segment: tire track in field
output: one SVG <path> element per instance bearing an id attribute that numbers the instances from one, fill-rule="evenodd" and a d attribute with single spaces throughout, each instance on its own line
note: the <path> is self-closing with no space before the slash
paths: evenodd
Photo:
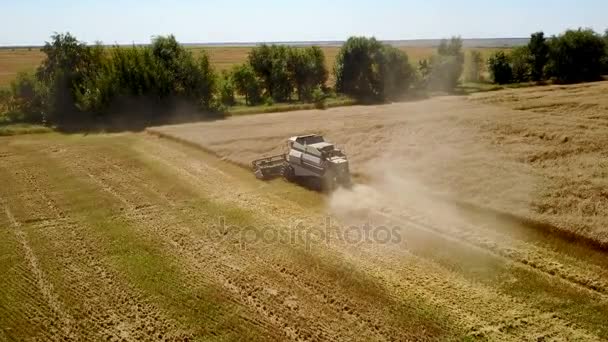
<path id="1" fill-rule="evenodd" d="M 278 285 L 284 289 L 279 291 L 273 290 L 272 292 L 286 293 L 278 302 L 288 303 L 287 309 L 294 311 L 293 303 L 290 303 L 289 296 L 290 289 L 278 284 L 269 284 L 264 280 L 258 277 L 244 276 L 240 276 L 235 279 L 234 276 L 225 275 L 218 277 L 219 281 L 232 291 L 240 296 L 242 301 L 248 303 L 250 307 L 254 307 L 262 317 L 271 317 L 271 321 L 276 321 L 285 328 L 290 329 L 286 333 L 287 336 L 306 340 L 312 338 L 316 334 L 321 333 L 321 338 L 331 338 L 333 328 L 319 326 L 315 327 L 318 321 L 308 321 L 307 325 L 312 325 L 312 328 L 305 328 L 301 326 L 293 328 L 289 328 L 288 323 L 291 319 L 272 318 L 277 315 L 276 310 L 281 311 L 280 307 L 285 304 L 268 302 L 268 303 L 260 302 L 260 298 L 264 298 L 264 287 L 276 288 Z M 135 203 L 142 203 L 136 199 L 131 204 L 131 200 L 125 198 L 121 193 L 136 193 L 137 189 L 130 189 L 129 184 L 137 184 L 153 192 L 166 201 L 172 202 L 162 195 L 162 192 L 156 189 L 144 180 L 136 176 L 130 171 L 122 167 L 114 161 L 110 162 L 105 158 L 106 167 L 119 171 L 120 176 L 127 176 L 125 180 L 120 180 L 118 186 L 125 187 L 125 191 L 116 190 L 113 186 L 109 185 L 105 181 L 101 181 L 94 175 L 87 171 L 90 177 L 109 193 L 116 197 L 132 211 L 138 210 Z M 218 256 L 227 256 L 234 253 L 235 251 L 227 252 L 215 249 L 207 258 L 212 259 Z M 250 255 L 253 260 L 243 261 L 230 261 L 231 264 L 255 264 L 254 260 L 261 263 L 261 258 Z M 183 240 L 177 242 L 174 237 L 169 242 L 182 248 Z M 199 260 L 202 256 L 198 252 L 196 256 L 189 256 L 193 260 Z M 144 208 L 154 208 L 159 207 L 156 205 L 143 205 Z M 206 242 L 194 239 L 193 244 L 202 244 Z M 335 306 L 333 310 L 339 312 L 343 311 L 344 306 L 340 306 L 337 311 Z M 186 232 L 189 240 L 192 240 L 192 232 Z M 269 264 L 264 262 L 265 267 L 271 266 L 276 269 L 278 266 Z M 300 303 L 295 311 L 299 311 L 304 303 Z M 218 268 L 226 268 L 219 265 L 214 265 Z M 281 270 L 285 271 L 285 266 L 281 266 Z M 377 335 L 377 329 L 372 329 L 375 333 Z M 171 229 L 177 228 L 172 224 Z M 237 251 L 235 252 L 240 253 L 245 251 Z M 336 302 L 334 306 L 340 305 Z M 387 336 L 381 339 L 388 339 Z M 157 222 L 158 218 L 153 221 Z M 98 166 L 95 170 L 99 170 Z M 300 334 L 297 330 L 301 330 Z M 225 262 L 228 260 L 221 260 Z"/>
<path id="2" fill-rule="evenodd" d="M 487 306 L 496 306 L 494 305 L 487 305 L 487 303 L 500 302 L 501 304 L 489 314 L 501 313 L 496 316 L 501 317 L 503 313 L 511 311 L 515 308 L 520 312 L 532 312 L 533 314 L 523 316 L 528 318 L 522 318 L 521 321 L 533 319 L 533 324 L 525 323 L 524 325 L 541 335 L 545 330 L 552 331 L 556 334 L 569 334 L 572 336 L 578 336 L 586 339 L 593 340 L 598 338 L 580 329 L 568 327 L 570 323 L 557 319 L 552 322 L 549 327 L 543 325 L 542 323 L 550 313 L 546 313 L 533 309 L 526 304 L 499 293 L 494 292 L 484 287 L 477 286 L 471 287 L 467 281 L 459 280 L 461 289 L 451 289 L 452 295 L 463 301 L 462 293 L 475 293 L 481 290 L 491 296 L 483 300 L 479 300 L 478 305 L 473 305 L 473 307 L 468 307 L 471 312 L 475 312 L 476 308 Z M 445 288 L 446 281 L 440 278 L 435 278 L 432 284 L 437 284 L 439 288 Z M 199 166 L 193 166 L 194 171 L 199 176 L 191 175 L 190 179 L 201 181 Z M 518 316 L 510 317 L 508 314 L 504 324 L 506 327 L 510 321 L 518 322 Z M 453 305 L 454 301 L 450 306 L 458 312 L 463 312 L 458 305 Z M 430 291 L 425 294 L 431 298 L 437 296 Z M 425 274 L 424 270 L 419 270 L 413 274 Z M 369 265 L 370 272 L 374 272 L 374 265 Z M 412 279 L 412 283 L 421 283 L 415 279 Z M 457 276 L 447 277 L 449 279 L 460 278 Z M 395 282 L 399 282 L 403 280 L 396 277 Z M 520 336 L 526 336 L 526 331 Z M 174 156 L 174 152 L 168 155 Z M 269 212 L 265 214 L 273 216 Z M 482 253 L 488 254 L 487 250 Z M 157 145 L 155 151 L 159 150 Z M 567 328 L 560 328 L 567 325 Z M 254 201 L 258 203 L 264 201 Z M 380 263 L 385 267 L 385 263 Z M 495 326 L 500 326 L 500 324 L 495 324 Z M 465 287 L 462 289 L 463 283 Z M 388 284 L 389 289 L 391 284 Z"/>
<path id="3" fill-rule="evenodd" d="M 1 341 L 17 340 L 17 337 L 38 340 L 55 341 L 64 336 L 61 330 L 62 326 L 57 314 L 50 306 L 43 293 L 38 290 L 38 282 L 24 251 L 23 245 L 22 234 L 15 234 L 14 222 L 10 219 L 15 217 L 0 196 L 0 208 L 8 210 L 12 217 L 7 216 L 5 212 L 0 213 L 0 222 L 2 229 L 0 230 L 2 247 L 6 254 L 2 255 L 10 264 L 11 254 L 14 259 L 10 269 L 6 269 L 0 278 L 0 323 L 0 337 L 3 333 L 5 338 L 0 338 Z M 19 303 L 11 304 L 18 298 Z"/>
<path id="4" fill-rule="evenodd" d="M 187 334 L 175 333 L 175 327 L 139 297 L 118 284 L 117 277 L 96 257 L 97 247 L 81 233 L 80 225 L 71 219 L 67 213 L 61 209 L 55 200 L 39 182 L 40 172 L 37 176 L 35 169 L 24 166 L 19 173 L 22 177 L 16 181 L 25 180 L 21 183 L 28 200 L 25 207 L 30 207 L 36 203 L 36 213 L 40 216 L 40 210 L 46 207 L 47 213 L 43 214 L 44 219 L 34 218 L 32 229 L 47 236 L 57 250 L 55 258 L 61 265 L 61 276 L 71 280 L 64 285 L 83 302 L 70 308 L 73 314 L 80 318 L 73 323 L 79 326 L 78 332 L 83 333 L 89 338 L 112 340 L 126 339 L 131 340 L 149 337 L 153 333 L 173 340 L 187 338 Z M 52 187 L 51 182 L 46 185 Z"/>
<path id="5" fill-rule="evenodd" d="M 489 287 L 465 281 L 457 272 L 449 271 L 431 261 L 418 257 L 413 257 L 398 267 L 392 266 L 379 271 L 370 265 L 377 264 L 385 264 L 388 257 L 394 260 L 404 259 L 402 253 L 398 252 L 392 255 L 384 250 L 379 255 L 372 252 L 365 255 L 368 260 L 375 260 L 375 264 L 371 262 L 360 265 L 365 269 L 392 288 L 395 293 L 413 293 L 439 307 L 444 308 L 464 321 L 470 335 L 476 338 L 505 341 L 534 341 L 555 338 L 582 341 L 600 341 L 598 337 L 583 329 L 573 326 L 571 322 L 555 313 L 538 310 L 519 299 L 504 294 Z"/>
<path id="6" fill-rule="evenodd" d="M 29 271 L 35 276 L 35 287 L 42 295 L 47 304 L 55 314 L 59 324 L 59 330 L 62 336 L 62 339 L 71 340 L 75 339 L 73 332 L 74 319 L 67 312 L 64 308 L 64 304 L 60 300 L 57 295 L 51 282 L 48 281 L 47 277 L 39 266 L 38 259 L 29 244 L 26 234 L 23 230 L 21 224 L 15 218 L 7 205 L 3 203 L 4 212 L 10 223 L 12 231 L 21 245 L 23 250 L 25 259 L 29 265 Z"/>
<path id="7" fill-rule="evenodd" d="M 530 269 L 550 277 L 555 277 L 572 286 L 579 287 L 608 300 L 608 283 L 602 271 L 571 258 L 569 264 L 560 262 L 555 252 L 547 249 L 539 248 L 531 244 L 514 240 L 502 234 L 493 234 L 495 239 L 485 236 L 480 236 L 475 232 L 475 228 L 462 224 L 450 225 L 450 233 L 445 233 L 445 229 L 437 228 L 437 224 L 429 223 L 428 216 L 417 212 L 409 211 L 406 217 L 403 212 L 397 215 L 398 219 L 406 219 L 407 221 L 438 233 L 457 237 L 461 242 L 484 250 L 518 264 L 522 267 Z"/>
<path id="8" fill-rule="evenodd" d="M 580 287 L 596 293 L 604 298 L 608 298 L 608 282 L 605 278 L 605 270 L 596 268 L 590 269 L 589 265 L 577 260 L 570 258 L 565 262 L 560 262 L 556 253 L 546 248 L 540 248 L 532 244 L 512 239 L 503 234 L 486 231 L 484 236 L 478 234 L 479 230 L 460 222 L 452 221 L 445 225 L 448 229 L 442 229 L 428 223 L 429 219 L 432 215 L 428 213 L 424 214 L 414 210 L 412 205 L 399 206 L 392 214 L 395 219 L 399 218 L 403 219 L 404 215 L 411 218 L 406 221 L 417 225 L 419 229 L 438 235 L 448 240 L 455 241 L 484 250 L 493 255 L 502 257 L 523 267 L 527 267 L 544 274 L 557 277 L 571 285 Z M 375 212 L 381 215 L 383 213 Z"/>
<path id="9" fill-rule="evenodd" d="M 336 288 L 333 292 L 323 288 L 333 285 L 329 283 L 319 283 L 314 280 L 314 274 L 308 274 L 309 278 L 301 276 L 296 278 L 295 274 L 310 273 L 308 269 L 289 270 L 288 266 L 283 263 L 279 265 L 262 261 L 268 269 L 274 269 L 292 279 L 297 279 L 300 285 L 306 285 L 312 293 L 321 299 L 323 303 L 332 307 L 337 311 L 342 311 L 346 318 L 356 320 L 373 332 L 390 341 L 397 331 L 387 325 L 376 316 L 366 317 L 361 313 L 357 312 L 358 308 L 352 303 L 352 299 L 339 295 L 342 289 Z M 176 160 L 184 160 L 188 157 L 175 150 L 166 150 L 165 145 L 151 147 L 156 153 L 144 150 L 137 150 L 141 153 L 173 170 L 178 174 L 197 188 L 203 188 L 208 189 L 216 187 L 224 182 L 211 181 L 211 184 L 205 180 L 209 174 L 218 173 L 219 178 L 224 175 L 230 180 L 231 176 L 205 164 L 190 165 L 194 170 L 195 174 L 186 167 L 177 166 Z M 205 194 L 217 199 L 225 200 L 225 196 L 233 198 L 241 197 L 241 191 L 238 196 L 229 189 L 224 187 Z M 291 227 L 290 223 L 279 219 L 272 227 Z M 246 203 L 238 202 L 241 207 L 251 208 L 257 201 L 253 200 L 249 201 L 245 198 Z M 261 216 L 277 219 L 276 213 Z M 160 156 L 171 155 L 171 160 L 164 159 Z M 250 257 L 260 261 L 255 254 Z M 166 153 L 159 153 L 164 149 Z M 259 208 L 256 204 L 253 208 Z"/>
<path id="10" fill-rule="evenodd" d="M 317 296 L 322 297 L 326 304 L 331 305 L 333 309 L 338 312 L 343 311 L 346 318 L 350 318 L 355 317 L 359 320 L 359 315 L 347 298 L 342 302 L 331 297 L 333 296 L 328 294 L 329 291 L 319 292 L 319 288 L 323 288 L 329 285 L 324 283 L 322 286 L 318 286 L 313 290 L 317 293 L 312 292 Z M 134 176 L 132 172 L 124 168 L 115 161 L 110 161 L 106 158 L 101 157 L 105 162 L 107 167 L 115 170 L 120 171 L 120 175 L 127 175 L 134 180 L 124 180 L 128 184 L 137 184 L 141 186 L 144 179 Z M 264 269 L 274 269 L 282 274 L 295 273 L 288 270 L 284 264 L 279 263 L 275 264 L 261 259 L 254 253 L 247 257 L 264 264 Z M 370 326 L 370 331 L 378 331 L 379 322 L 370 318 L 365 319 L 361 317 L 361 322 Z M 147 184 L 144 187 L 159 195 L 160 197 L 170 201 L 166 196 L 162 196 L 161 192 Z M 116 195 L 120 196 L 119 193 L 133 193 L 138 191 L 131 190 L 126 191 L 111 191 Z M 227 253 L 220 253 L 225 255 L 235 252 L 235 250 Z M 305 270 L 298 270 L 299 273 L 306 273 Z M 389 339 L 390 333 L 384 338 Z M 109 173 L 101 171 L 103 175 Z M 124 199 L 120 202 L 127 203 Z M 244 251 L 236 251 L 243 254 Z M 333 297 L 341 297 L 334 294 Z M 340 289 L 336 289 L 338 294 Z M 346 306 L 350 309 L 345 310 Z M 141 203 L 136 200 L 135 203 Z M 111 154 L 107 152 L 105 155 Z M 303 281 L 308 283 L 308 280 Z"/>
<path id="11" fill-rule="evenodd" d="M 91 181 L 124 205 L 126 209 L 126 217 L 141 230 L 145 225 L 149 231 L 140 231 L 141 234 L 147 235 L 152 231 L 157 238 L 162 238 L 165 243 L 165 248 L 169 247 L 176 252 L 185 261 L 191 270 L 187 275 L 190 279 L 187 283 L 204 287 L 205 282 L 212 281 L 221 285 L 238 298 L 238 303 L 259 314 L 264 320 L 248 319 L 253 324 L 263 327 L 271 332 L 270 325 L 282 332 L 284 336 L 294 340 L 300 337 L 295 333 L 299 330 L 291 326 L 288 319 L 282 319 L 266 307 L 256 296 L 252 296 L 253 291 L 248 284 L 252 281 L 243 280 L 244 276 L 238 276 L 232 275 L 240 270 L 231 268 L 230 265 L 224 265 L 214 261 L 215 257 L 222 254 L 214 250 L 207 253 L 199 246 L 204 246 L 204 241 L 191 241 L 193 234 L 189 232 L 187 228 L 179 225 L 179 220 L 168 216 L 159 205 L 147 203 L 146 199 L 138 198 L 132 199 L 125 197 L 122 193 L 136 195 L 140 191 L 129 186 L 132 182 L 128 180 L 123 180 L 109 172 L 105 172 L 101 175 L 93 173 L 108 170 L 92 159 L 90 163 L 97 166 L 93 169 L 81 164 L 74 164 L 76 168 L 88 176 Z M 212 279 L 199 279 L 203 275 Z M 207 317 L 212 320 L 217 321 L 216 317 Z M 203 260 L 207 263 L 203 265 L 199 260 Z"/>
<path id="12" fill-rule="evenodd" d="M 604 300 L 608 299 L 608 283 L 605 270 L 593 267 L 581 260 L 561 257 L 568 262 L 559 262 L 559 257 L 555 251 L 540 247 L 533 244 L 515 239 L 496 231 L 484 230 L 482 236 L 479 229 L 454 217 L 439 223 L 432 219 L 433 215 L 413 208 L 415 204 L 405 205 L 382 203 L 383 211 L 377 210 L 371 210 L 372 214 L 391 220 L 413 225 L 418 229 L 438 236 L 449 241 L 460 243 L 487 252 L 493 256 L 498 257 L 513 263 L 521 267 L 547 276 L 556 278 L 572 286 L 586 290 L 600 297 Z"/>
<path id="13" fill-rule="evenodd" d="M 380 321 L 367 318 L 360 317 L 360 315 L 346 297 L 339 295 L 340 291 L 336 289 L 336 294 L 330 295 L 327 289 L 328 283 L 315 282 L 311 283 L 310 279 L 302 276 L 297 276 L 297 274 L 307 273 L 306 270 L 290 270 L 290 266 L 279 261 L 273 262 L 263 259 L 256 253 L 248 253 L 249 262 L 253 264 L 259 265 L 268 270 L 272 269 L 279 274 L 290 283 L 295 284 L 298 289 L 306 295 L 321 298 L 321 303 L 330 307 L 338 313 L 343 312 L 350 320 L 354 317 L 364 324 L 369 326 L 370 331 L 376 331 L 378 335 L 381 339 L 390 340 L 391 332 L 382 332 L 379 326 L 382 325 Z M 164 203 L 173 208 L 177 207 L 174 200 L 171 200 L 165 193 L 154 187 L 151 183 L 123 165 L 104 157 L 104 162 L 122 175 L 126 175 L 138 184 L 158 196 Z M 201 219 L 195 215 L 192 211 L 187 211 L 188 216 L 194 221 Z M 228 255 L 227 251 L 217 252 L 214 254 Z M 253 288 L 253 292 L 259 292 L 262 288 Z M 241 253 L 246 251 L 240 250 Z"/>
<path id="14" fill-rule="evenodd" d="M 188 166 L 181 168 L 177 168 L 175 161 L 186 159 L 185 156 L 181 156 L 177 151 L 170 150 L 169 153 L 162 154 L 161 152 L 150 156 L 155 159 L 159 159 L 161 162 L 159 155 L 168 155 L 174 158 L 173 162 L 164 161 L 164 164 L 170 167 L 174 167 L 194 184 L 200 184 L 205 177 L 206 173 L 212 170 L 206 169 L 200 169 L 206 167 L 203 165 L 190 166 L 193 170 L 189 170 Z M 361 265 L 365 257 L 360 255 L 354 257 L 348 252 L 343 255 L 348 257 L 355 265 Z M 267 201 L 259 199 L 248 201 L 244 198 L 245 206 L 251 203 L 257 203 L 256 209 L 263 209 L 265 206 L 259 204 Z M 411 289 L 415 289 L 421 285 L 419 280 L 414 278 L 410 278 L 407 288 Z M 370 274 L 376 273 L 375 270 L 380 264 L 384 268 L 388 267 L 386 263 L 367 265 L 366 270 L 374 272 Z M 432 291 L 427 291 L 424 298 L 433 298 Z M 153 150 L 158 151 L 163 149 L 164 147 L 154 145 Z M 264 215 L 268 217 L 275 217 L 273 213 L 265 212 Z M 401 291 L 397 298 L 403 298 L 405 293 Z M 386 287 L 390 289 L 395 285 L 393 284 L 386 284 Z M 405 279 L 402 278 L 397 280 L 398 283 L 403 283 Z M 231 194 L 226 195 L 232 198 L 238 197 Z M 305 217 L 301 212 L 298 217 Z M 457 316 L 462 314 L 460 309 Z M 209 185 L 202 185 L 209 189 Z M 225 191 L 224 189 L 219 189 L 220 192 Z M 285 221 L 279 224 L 285 225 Z M 427 286 L 430 284 L 424 284 L 421 286 Z M 361 251 L 355 251 L 355 253 L 359 253 Z M 501 311 L 497 310 L 493 313 Z M 144 150 L 142 153 L 146 153 Z M 315 226 L 314 224 L 309 226 Z M 478 321 L 479 319 L 474 320 Z"/>

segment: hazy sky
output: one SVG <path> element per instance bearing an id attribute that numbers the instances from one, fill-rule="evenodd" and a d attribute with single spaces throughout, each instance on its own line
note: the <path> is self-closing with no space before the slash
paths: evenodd
<path id="1" fill-rule="evenodd" d="M 89 42 L 100 40 L 107 44 L 116 43 L 148 42 L 153 35 L 174 33 L 180 42 L 238 42 L 324 40 L 343 40 L 351 35 L 373 35 L 380 39 L 405 39 L 438 38 L 457 35 L 467 38 L 510 37 L 525 37 L 534 31 L 543 30 L 549 34 L 559 33 L 567 28 L 590 27 L 602 32 L 608 27 L 608 0 L 461 0 L 457 1 L 437 0 L 410 1 L 406 0 L 302 0 L 298 1 L 262 0 L 255 1 L 239 0 L 226 1 L 212 0 L 78 0 L 0 0 L 0 45 L 41 44 L 54 32 L 71 32 L 81 40 Z"/>

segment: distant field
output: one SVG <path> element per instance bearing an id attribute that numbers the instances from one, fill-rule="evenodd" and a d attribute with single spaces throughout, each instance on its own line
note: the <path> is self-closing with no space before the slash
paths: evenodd
<path id="1" fill-rule="evenodd" d="M 18 72 L 33 70 L 42 61 L 44 54 L 38 49 L 32 48 L 31 50 L 27 49 L 0 49 L 0 86 L 8 85 L 16 76 Z"/>
<path id="2" fill-rule="evenodd" d="M 30 71 L 35 69 L 44 58 L 44 54 L 36 48 L 27 49 L 25 48 L 18 48 L 16 49 L 0 49 L 0 87 L 8 85 L 16 76 L 20 71 Z M 244 62 L 251 47 L 231 47 L 227 46 L 209 47 L 188 46 L 196 55 L 205 49 L 209 54 L 213 64 L 217 70 L 226 70 L 236 64 Z M 432 56 L 436 49 L 433 47 L 416 47 L 403 46 L 398 47 L 407 53 L 413 63 L 425 58 Z M 332 70 L 335 59 L 339 50 L 339 46 L 323 46 L 322 48 L 325 53 L 328 69 Z M 466 53 L 472 50 L 477 50 L 482 51 L 484 58 L 501 48 L 485 48 L 465 48 Z"/>

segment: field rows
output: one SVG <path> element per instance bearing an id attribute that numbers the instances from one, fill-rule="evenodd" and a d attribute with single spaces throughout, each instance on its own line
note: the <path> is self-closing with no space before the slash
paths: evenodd
<path id="1" fill-rule="evenodd" d="M 360 106 L 238 117 L 219 121 L 150 128 L 151 132 L 199 146 L 246 168 L 253 159 L 285 152 L 287 137 L 318 132 L 345 150 L 351 162 L 351 169 L 357 177 L 385 190 L 397 189 L 405 196 L 419 196 L 431 193 L 459 204 L 482 207 L 525 222 L 604 248 L 608 243 L 608 231 L 605 226 L 608 212 L 608 205 L 605 149 L 608 130 L 608 105 L 606 101 L 607 81 L 589 84 L 538 87 L 477 94 L 467 98 L 455 96 L 377 106 Z"/>
<path id="2" fill-rule="evenodd" d="M 190 147 L 145 135 L 122 135 L 76 136 L 45 135 L 4 138 L 0 153 L 0 186 L 2 237 L 0 267 L 12 275 L 1 279 L 5 291 L 0 296 L 0 337 L 7 339 L 84 339 L 133 340 L 152 337 L 167 340 L 246 338 L 256 340 L 459 340 L 468 337 L 521 341 L 539 339 L 598 340 L 608 337 L 603 320 L 608 313 L 606 268 L 608 256 L 568 242 L 519 233 L 529 228 L 519 228 L 481 211 L 457 214 L 449 202 L 429 197 L 407 198 L 363 184 L 329 197 L 280 181 L 259 182 L 246 170 Z M 363 221 L 398 228 L 399 239 L 389 243 L 344 240 L 349 227 L 361 225 Z"/>

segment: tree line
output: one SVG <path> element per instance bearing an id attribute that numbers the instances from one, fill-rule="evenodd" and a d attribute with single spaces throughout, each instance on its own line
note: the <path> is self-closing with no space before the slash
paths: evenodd
<path id="1" fill-rule="evenodd" d="M 148 115 L 163 115 L 163 108 L 177 101 L 185 101 L 206 112 L 221 112 L 236 104 L 238 95 L 250 106 L 294 101 L 316 103 L 322 108 L 327 97 L 343 94 L 362 102 L 377 102 L 399 99 L 414 88 L 422 86 L 455 86 L 461 73 L 463 60 L 462 41 L 457 38 L 442 42 L 437 56 L 424 62 L 422 76 L 417 68 L 411 64 L 406 53 L 390 45 L 382 43 L 374 38 L 352 37 L 341 47 L 334 66 L 335 88 L 330 88 L 327 84 L 329 73 L 323 51 L 318 47 L 296 47 L 262 44 L 251 49 L 245 63 L 233 66 L 230 70 L 219 73 L 212 68 L 208 55 L 203 51 L 196 57 L 172 36 L 160 36 L 153 38 L 149 46 L 107 47 L 100 44 L 87 45 L 70 34 L 54 34 L 41 50 L 47 56 L 34 73 L 20 73 L 9 89 L 0 91 L 0 110 L 9 113 L 21 121 L 58 123 L 85 121 L 93 117 L 104 117 L 114 113 L 117 107 L 134 102 L 146 102 L 158 109 Z M 444 81 L 443 73 L 449 74 Z M 131 115 L 126 111 L 123 116 Z"/>
<path id="2" fill-rule="evenodd" d="M 537 82 L 551 80 L 560 83 L 574 83 L 600 80 L 604 74 L 608 74 L 608 29 L 603 36 L 590 29 L 579 29 L 577 30 L 568 30 L 560 35 L 546 38 L 543 32 L 532 33 L 528 45 L 515 48 L 509 53 L 502 51 L 497 52 L 488 59 L 488 69 L 494 82 L 499 84 L 503 84 L 532 81 Z"/>
<path id="3" fill-rule="evenodd" d="M 154 37 L 148 46 L 106 47 L 99 44 L 87 45 L 68 34 L 54 34 L 42 49 L 46 57 L 34 73 L 20 73 L 8 90 L 0 90 L 0 112 L 19 121 L 58 123 L 67 122 L 84 122 L 94 117 L 107 117 L 117 113 L 116 109 L 134 102 L 146 102 L 157 109 L 146 115 L 166 115 L 170 106 L 177 101 L 186 101 L 204 112 L 221 112 L 236 104 L 239 96 L 249 106 L 295 101 L 311 102 L 323 107 L 327 98 L 341 93 L 363 103 L 375 103 L 401 99 L 414 91 L 453 91 L 462 79 L 476 81 L 481 80 L 484 61 L 479 51 L 472 51 L 466 67 L 462 40 L 458 37 L 442 40 L 433 56 L 413 64 L 405 52 L 373 38 L 351 37 L 341 47 L 333 68 L 335 86 L 331 89 L 327 84 L 329 74 L 323 51 L 318 47 L 296 47 L 262 44 L 251 49 L 245 62 L 219 74 L 212 68 L 208 55 L 203 51 L 196 57 L 171 35 Z M 528 45 L 507 53 L 500 51 L 490 57 L 487 63 L 489 73 L 495 83 L 553 80 L 560 82 L 574 82 L 596 80 L 608 69 L 608 31 L 604 38 L 592 30 L 570 30 L 559 36 L 546 39 L 542 32 L 533 34 Z M 127 111 L 119 112 L 126 119 L 133 114 Z"/>

